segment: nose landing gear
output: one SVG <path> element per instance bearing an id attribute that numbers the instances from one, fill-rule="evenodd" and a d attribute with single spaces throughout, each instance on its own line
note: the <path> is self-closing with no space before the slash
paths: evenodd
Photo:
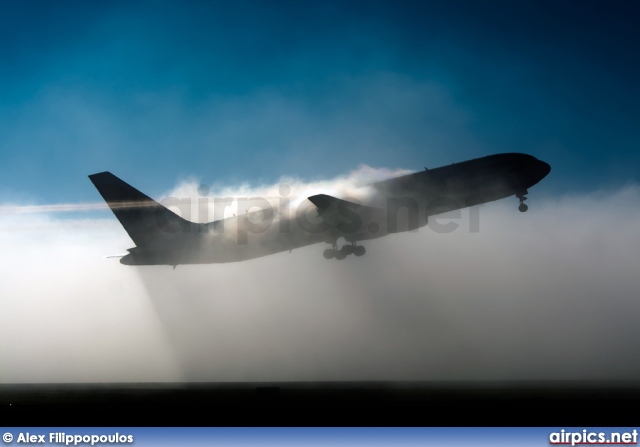
<path id="1" fill-rule="evenodd" d="M 519 197 L 518 197 L 520 201 L 520 204 L 518 208 L 520 212 L 526 212 L 528 209 L 528 205 L 525 204 L 524 201 L 527 200 L 527 197 L 521 196 Z"/>
<path id="2" fill-rule="evenodd" d="M 516 194 L 516 196 L 519 200 L 520 204 L 518 208 L 520 212 L 525 212 L 528 210 L 528 206 L 524 203 L 527 199 L 528 198 L 524 196 L 529 193 L 528 192 L 527 190 L 524 191 Z"/>

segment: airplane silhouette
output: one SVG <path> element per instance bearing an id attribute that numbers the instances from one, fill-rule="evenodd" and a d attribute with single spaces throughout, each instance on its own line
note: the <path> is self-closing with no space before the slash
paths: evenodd
<path id="1" fill-rule="evenodd" d="M 550 165 L 530 155 L 518 153 L 506 153 L 488 156 L 401 176 L 364 186 L 361 198 L 338 198 L 323 194 L 313 195 L 304 200 L 293 215 L 289 209 L 274 209 L 266 199 L 252 198 L 263 205 L 261 210 L 205 223 L 194 223 L 176 214 L 107 171 L 88 176 L 135 244 L 119 261 L 126 265 L 170 265 L 218 263 L 243 261 L 322 242 L 332 245 L 322 253 L 326 259 L 343 259 L 349 255 L 362 256 L 366 250 L 359 242 L 405 231 L 414 231 L 428 224 L 428 217 L 512 196 L 518 198 L 521 213 L 529 210 L 525 202 L 529 189 L 545 177 L 551 170 Z M 346 242 L 340 249 L 337 244 L 341 237 Z M 229 206 L 228 198 L 218 204 Z"/>

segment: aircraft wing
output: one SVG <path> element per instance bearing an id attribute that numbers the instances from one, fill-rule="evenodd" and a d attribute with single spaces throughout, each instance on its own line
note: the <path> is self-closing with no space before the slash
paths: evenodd
<path id="1" fill-rule="evenodd" d="M 328 223 L 335 226 L 342 224 L 360 224 L 369 222 L 372 220 L 377 220 L 380 216 L 384 216 L 384 210 L 380 208 L 365 205 L 350 201 L 339 199 L 335 197 L 323 194 L 307 197 L 316 207 L 319 216 Z"/>
<path id="2" fill-rule="evenodd" d="M 354 206 L 358 207 L 361 205 L 354 202 L 350 202 L 345 200 L 339 199 L 335 197 L 324 194 L 313 195 L 307 198 L 320 210 L 325 210 L 333 207 L 337 207 L 339 203 L 340 204 L 344 204 L 352 207 Z"/>

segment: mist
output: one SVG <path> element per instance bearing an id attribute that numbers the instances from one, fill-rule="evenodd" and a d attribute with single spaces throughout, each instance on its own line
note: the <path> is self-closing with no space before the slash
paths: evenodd
<path id="1" fill-rule="evenodd" d="M 368 254 L 339 261 L 322 258 L 323 243 L 240 263 L 180 266 L 129 267 L 104 256 L 124 252 L 134 246 L 114 216 L 85 206 L 83 218 L 68 218 L 45 207 L 39 212 L 17 213 L 17 205 L 0 215 L 0 269 L 0 381 L 4 383 L 41 382 L 276 381 L 389 380 L 635 379 L 640 373 L 640 363 L 634 354 L 640 347 L 640 305 L 637 298 L 640 243 L 637 226 L 640 216 L 640 187 L 633 184 L 620 189 L 543 198 L 531 190 L 528 213 L 518 213 L 516 198 L 485 204 L 479 208 L 479 232 L 470 225 L 468 209 L 459 218 L 441 217 L 439 223 L 454 222 L 458 228 L 446 234 L 428 227 L 365 242 Z M 312 191 L 328 193 L 346 191 L 364 180 L 396 175 L 403 170 L 362 168 L 330 179 L 313 180 L 285 177 L 270 185 L 212 186 L 208 196 L 277 197 L 280 185 L 290 184 L 293 198 Z M 199 178 L 181 182 L 166 196 L 198 198 Z"/>

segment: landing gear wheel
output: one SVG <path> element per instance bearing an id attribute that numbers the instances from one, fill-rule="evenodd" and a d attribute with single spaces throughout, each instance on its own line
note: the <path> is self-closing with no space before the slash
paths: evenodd
<path id="1" fill-rule="evenodd" d="M 354 252 L 355 256 L 363 256 L 366 252 L 366 250 L 364 246 L 358 246 L 354 247 Z"/>
<path id="2" fill-rule="evenodd" d="M 528 206 L 524 203 L 527 199 L 528 198 L 524 196 L 529 193 L 526 190 L 517 194 L 516 195 L 516 196 L 519 200 L 520 204 L 518 208 L 520 212 L 525 212 L 528 210 Z"/>
<path id="3" fill-rule="evenodd" d="M 335 257 L 336 253 L 333 249 L 326 249 L 325 251 L 324 249 L 323 255 L 325 259 L 331 259 Z"/>
<path id="4" fill-rule="evenodd" d="M 342 252 L 347 256 L 354 253 L 354 248 L 356 248 L 352 245 L 344 245 L 341 249 Z"/>
<path id="5" fill-rule="evenodd" d="M 343 250 L 338 250 L 340 251 L 335 251 L 335 259 L 340 260 L 341 260 L 345 259 L 347 255 Z"/>

